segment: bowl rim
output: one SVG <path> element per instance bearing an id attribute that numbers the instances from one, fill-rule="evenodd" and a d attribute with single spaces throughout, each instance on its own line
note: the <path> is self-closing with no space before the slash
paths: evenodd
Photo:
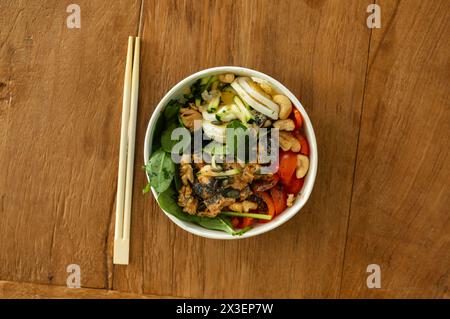
<path id="1" fill-rule="evenodd" d="M 260 224 L 240 236 L 234 236 L 225 232 L 206 229 L 198 225 L 180 220 L 162 209 L 157 201 L 157 194 L 153 187 L 150 188 L 157 204 L 167 217 L 178 226 L 190 233 L 206 238 L 227 240 L 248 238 L 262 234 L 274 229 L 282 225 L 294 216 L 301 210 L 308 200 L 313 189 L 317 173 L 318 159 L 317 143 L 312 123 L 305 109 L 295 95 L 286 87 L 277 80 L 267 74 L 248 68 L 236 66 L 219 66 L 201 70 L 186 77 L 173 86 L 164 96 L 153 111 L 147 126 L 144 142 L 144 163 L 147 162 L 151 153 L 151 141 L 153 137 L 153 129 L 159 116 L 161 116 L 163 107 L 172 99 L 179 95 L 181 90 L 201 77 L 225 73 L 232 73 L 240 75 L 255 76 L 267 81 L 273 85 L 277 90 L 288 97 L 300 112 L 303 118 L 304 131 L 309 144 L 310 152 L 309 156 L 310 164 L 309 170 L 305 178 L 305 182 L 303 186 L 301 194 L 297 197 L 293 206 L 287 208 L 284 212 L 268 223 Z M 148 174 L 146 174 L 147 180 L 149 180 Z"/>

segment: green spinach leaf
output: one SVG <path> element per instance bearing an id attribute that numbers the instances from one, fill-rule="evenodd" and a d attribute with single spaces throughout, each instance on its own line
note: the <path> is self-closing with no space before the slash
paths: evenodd
<path id="1" fill-rule="evenodd" d="M 151 141 L 152 149 L 152 151 L 154 151 L 161 147 L 160 138 L 156 138 L 156 134 L 158 134 L 163 130 L 165 121 L 163 116 L 159 116 L 156 122 L 155 126 L 153 130 L 153 134 L 152 135 L 153 141 Z"/>
<path id="2" fill-rule="evenodd" d="M 155 188 L 158 193 L 165 191 L 170 185 L 174 176 L 175 172 L 175 165 L 172 160 L 169 153 L 166 153 L 164 150 L 160 149 L 153 153 L 149 162 L 146 166 L 146 170 L 149 175 L 150 181 L 150 185 Z"/>
<path id="3" fill-rule="evenodd" d="M 246 227 L 235 232 L 234 233 L 233 235 L 236 236 L 240 236 L 242 235 L 251 229 L 253 228 L 251 226 L 247 226 L 249 227 Z"/>
<path id="4" fill-rule="evenodd" d="M 150 183 L 147 183 L 143 190 L 142 189 L 143 194 L 144 194 L 148 193 L 151 189 L 151 187 Z"/>
<path id="5" fill-rule="evenodd" d="M 195 223 L 207 229 L 224 231 L 230 234 L 235 235 L 238 233 L 234 229 L 228 217 L 224 216 L 218 216 L 213 218 L 190 215 L 182 211 L 181 207 L 177 203 L 177 192 L 171 187 L 159 194 L 158 198 L 158 202 L 161 208 L 168 213 L 183 221 Z"/>
<path id="6" fill-rule="evenodd" d="M 173 120 L 163 132 L 161 136 L 161 145 L 163 150 L 170 153 L 171 152 L 174 145 L 180 141 L 178 139 L 172 140 L 171 135 L 174 129 L 176 129 L 179 125 L 175 122 Z"/>
<path id="7" fill-rule="evenodd" d="M 190 215 L 184 212 L 181 207 L 177 203 L 177 199 L 178 193 L 173 186 L 166 189 L 158 195 L 157 200 L 161 208 L 166 212 L 185 222 L 190 222 L 195 223 L 207 229 L 223 231 L 233 235 L 240 236 L 251 228 L 247 228 L 240 230 L 236 231 L 233 227 L 228 216 L 218 216 L 213 218 Z"/>
<path id="8" fill-rule="evenodd" d="M 167 120 L 171 120 L 175 118 L 178 114 L 181 105 L 178 101 L 174 100 L 171 100 L 166 106 L 164 110 L 164 118 Z"/>
<path id="9" fill-rule="evenodd" d="M 227 218 L 223 216 L 216 216 L 218 217 L 211 218 L 203 217 L 205 218 L 200 218 L 197 222 L 199 225 L 205 228 L 213 230 L 219 230 L 224 231 L 230 234 L 234 234 L 236 232 L 235 231 L 228 218 Z"/>
<path id="10" fill-rule="evenodd" d="M 177 192 L 171 187 L 159 194 L 157 200 L 160 206 L 163 210 L 181 220 L 189 222 L 195 222 L 198 217 L 196 216 L 190 215 L 182 211 L 181 207 L 177 203 Z"/>
<path id="11" fill-rule="evenodd" d="M 175 166 L 174 184 L 176 191 L 179 191 L 181 189 L 182 183 L 180 175 L 180 166 L 181 165 L 177 164 Z"/>

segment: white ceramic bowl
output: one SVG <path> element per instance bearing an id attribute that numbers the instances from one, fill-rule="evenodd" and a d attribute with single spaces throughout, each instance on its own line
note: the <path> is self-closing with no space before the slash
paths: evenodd
<path id="1" fill-rule="evenodd" d="M 153 131 L 158 117 L 162 115 L 162 111 L 169 101 L 182 95 L 183 88 L 191 85 L 199 78 L 225 73 L 232 73 L 244 76 L 255 76 L 268 81 L 279 91 L 290 99 L 303 116 L 303 128 L 310 147 L 310 165 L 309 170 L 305 178 L 304 186 L 292 207 L 288 208 L 281 214 L 271 221 L 263 224 L 256 224 L 255 227 L 245 233 L 241 236 L 236 236 L 220 231 L 210 230 L 189 222 L 182 221 L 164 211 L 165 214 L 176 224 L 183 229 L 193 234 L 208 238 L 217 239 L 240 239 L 255 236 L 269 231 L 278 227 L 287 221 L 300 211 L 307 201 L 312 191 L 316 175 L 318 162 L 317 147 L 316 140 L 312 124 L 305 110 L 298 99 L 283 85 L 271 77 L 263 73 L 242 67 L 226 66 L 206 69 L 198 72 L 187 77 L 174 86 L 163 98 L 157 106 L 152 115 L 147 128 L 144 145 L 144 163 L 148 162 L 151 152 L 151 142 L 153 138 Z M 157 194 L 152 187 L 152 192 L 156 199 Z"/>

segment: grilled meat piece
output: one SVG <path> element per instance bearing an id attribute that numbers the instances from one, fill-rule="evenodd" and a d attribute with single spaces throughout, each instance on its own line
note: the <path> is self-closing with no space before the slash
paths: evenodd
<path id="1" fill-rule="evenodd" d="M 253 181 L 255 173 L 260 169 L 260 166 L 257 164 L 249 164 L 247 165 L 246 165 L 243 171 L 242 176 L 243 181 L 250 183 Z"/>
<path id="2" fill-rule="evenodd" d="M 257 209 L 259 213 L 266 213 L 268 212 L 268 208 L 267 205 L 262 198 L 254 194 L 253 194 L 248 197 L 248 199 L 249 201 L 256 202 L 258 206 Z"/>
<path id="3" fill-rule="evenodd" d="M 245 188 L 241 190 L 239 199 L 242 201 L 248 198 L 253 193 L 250 187 L 248 186 L 245 187 Z"/>
<path id="4" fill-rule="evenodd" d="M 248 184 L 241 179 L 241 176 L 234 176 L 232 182 L 230 185 L 232 188 L 236 189 L 241 190 L 248 186 Z"/>
<path id="5" fill-rule="evenodd" d="M 180 166 L 180 175 L 183 185 L 187 185 L 190 183 L 188 182 L 193 183 L 194 181 L 193 169 L 191 165 L 188 163 L 182 163 Z"/>
<path id="6" fill-rule="evenodd" d="M 232 198 L 236 199 L 240 197 L 240 190 L 235 189 L 231 188 L 224 188 L 221 193 L 222 193 L 223 196 L 228 198 Z"/>
<path id="7" fill-rule="evenodd" d="M 193 190 L 195 195 L 200 198 L 204 199 L 208 199 L 210 198 L 219 191 L 220 185 L 220 180 L 212 178 L 209 178 L 207 182 L 208 183 L 202 183 L 198 181 L 193 184 Z"/>
<path id="8" fill-rule="evenodd" d="M 179 116 L 184 126 L 190 130 L 192 132 L 194 132 L 194 122 L 197 121 L 201 121 L 202 119 L 202 114 L 195 109 L 191 107 L 186 108 L 182 107 L 179 111 Z"/>
<path id="9" fill-rule="evenodd" d="M 197 152 L 193 152 L 192 157 L 192 164 L 194 167 L 195 168 L 199 170 L 199 169 L 203 168 L 206 164 L 203 159 L 201 155 Z"/>
<path id="10" fill-rule="evenodd" d="M 222 195 L 222 194 L 219 194 L 215 195 L 209 199 L 205 200 L 204 202 L 206 206 L 206 210 L 198 214 L 201 216 L 214 217 L 218 215 L 224 207 L 227 207 L 235 202 L 235 198 L 227 198 Z"/>
<path id="11" fill-rule="evenodd" d="M 183 211 L 191 215 L 195 215 L 197 212 L 198 200 L 193 196 L 192 192 L 192 188 L 188 185 L 183 185 L 180 190 L 179 192 L 178 201 L 178 206 L 183 207 Z"/>
<path id="12" fill-rule="evenodd" d="M 267 175 L 259 175 L 254 181 L 253 180 L 252 187 L 255 192 L 260 192 L 268 190 L 275 186 L 278 183 L 279 179 L 278 175 L 269 174 Z"/>
<path id="13" fill-rule="evenodd" d="M 233 176 L 233 180 L 232 184 L 230 184 L 231 187 L 240 190 L 242 190 L 248 186 L 253 181 L 256 171 L 260 169 L 260 165 L 258 164 L 246 164 L 242 172 L 242 174 Z"/>

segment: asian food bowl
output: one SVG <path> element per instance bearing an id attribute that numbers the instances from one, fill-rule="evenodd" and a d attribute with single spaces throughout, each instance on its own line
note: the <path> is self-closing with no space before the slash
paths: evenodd
<path id="1" fill-rule="evenodd" d="M 202 70 L 185 78 L 173 87 L 161 100 L 154 111 L 148 124 L 144 145 L 144 160 L 148 183 L 143 193 L 151 190 L 160 207 L 170 220 L 183 229 L 193 234 L 207 238 L 228 240 L 252 237 L 273 230 L 286 222 L 299 212 L 308 200 L 314 186 L 318 162 L 317 146 L 313 127 L 307 113 L 298 99 L 282 84 L 266 74 L 242 67 L 223 66 Z M 242 153 L 235 147 L 250 144 L 241 144 L 236 140 L 244 133 L 247 143 L 253 135 L 255 147 L 247 147 Z M 263 153 L 273 160 L 263 162 Z M 197 133 L 204 138 L 196 145 Z M 255 151 L 256 158 L 251 156 L 251 149 Z"/>

